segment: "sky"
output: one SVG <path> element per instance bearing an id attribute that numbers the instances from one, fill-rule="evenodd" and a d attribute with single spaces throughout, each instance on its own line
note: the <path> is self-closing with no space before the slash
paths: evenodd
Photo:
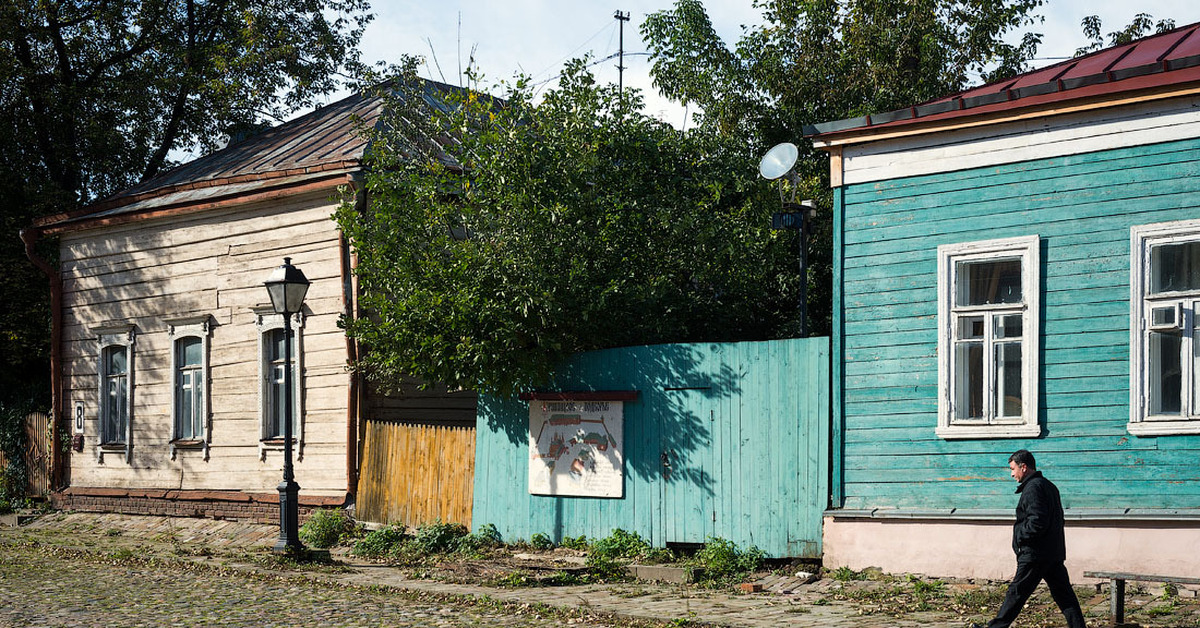
<path id="1" fill-rule="evenodd" d="M 426 65 L 419 70 L 424 77 L 459 85 L 460 68 L 465 68 L 472 56 L 486 84 L 512 78 L 520 72 L 549 87 L 567 59 L 590 53 L 597 61 L 617 52 L 620 33 L 615 11 L 627 12 L 631 19 L 624 23 L 625 72 L 623 85 L 642 89 L 647 102 L 647 112 L 680 127 L 689 119 L 684 108 L 659 96 L 651 84 L 646 46 L 642 43 L 638 29 L 648 14 L 672 7 L 672 0 L 615 0 L 603 3 L 592 0 L 446 0 L 435 2 L 408 0 L 372 0 L 373 22 L 368 26 L 361 44 L 364 61 L 397 61 L 403 53 L 425 57 Z M 1106 33 L 1128 24 L 1137 12 L 1150 13 L 1155 20 L 1172 17 L 1179 26 L 1200 21 L 1200 3 L 1195 0 L 1141 0 L 1134 5 L 1126 0 L 1048 0 L 1034 13 L 1045 19 L 1027 29 L 1044 34 L 1034 66 L 1049 65 L 1072 55 L 1073 51 L 1086 43 L 1079 23 L 1087 15 L 1100 15 Z M 744 26 L 761 24 L 761 15 L 748 0 L 705 0 L 705 7 L 718 33 L 731 48 L 740 37 Z M 618 77 L 616 58 L 595 64 L 592 69 L 599 81 L 617 83 Z"/>

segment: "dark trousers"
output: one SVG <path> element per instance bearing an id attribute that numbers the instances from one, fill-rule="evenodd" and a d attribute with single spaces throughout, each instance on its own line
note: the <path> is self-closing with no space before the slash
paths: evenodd
<path id="1" fill-rule="evenodd" d="M 1005 599 L 996 617 L 988 624 L 988 628 L 1008 628 L 1016 618 L 1028 599 L 1033 593 L 1040 581 L 1045 581 L 1055 602 L 1062 612 L 1067 621 L 1068 628 L 1086 628 L 1079 602 L 1070 584 L 1067 572 L 1062 561 L 1043 561 L 1018 558 L 1016 573 L 1007 591 Z"/>

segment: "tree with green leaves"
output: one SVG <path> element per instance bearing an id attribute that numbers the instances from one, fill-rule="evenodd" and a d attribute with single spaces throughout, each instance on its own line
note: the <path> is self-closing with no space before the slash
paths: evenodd
<path id="1" fill-rule="evenodd" d="M 393 387 L 409 375 L 454 386 L 505 394 L 545 384 L 560 360 L 574 352 L 632 344 L 759 339 L 794 335 L 798 270 L 793 233 L 770 231 L 770 214 L 780 203 L 773 188 L 756 175 L 757 156 L 743 143 L 704 128 L 681 131 L 644 114 L 639 93 L 597 84 L 581 60 L 569 63 L 560 81 L 535 104 L 533 88 L 522 80 L 508 87 L 499 101 L 472 91 L 441 90 L 435 97 L 450 106 L 426 108 L 425 83 L 410 75 L 391 98 L 385 119 L 373 133 L 365 210 L 347 203 L 336 216 L 355 250 L 367 316 L 347 323 L 347 331 L 368 349 L 358 366 L 380 387 Z"/>
<path id="2" fill-rule="evenodd" d="M 1096 14 L 1083 18 L 1081 25 L 1085 36 L 1089 41 L 1088 45 L 1077 49 L 1075 53 L 1076 57 L 1092 53 L 1107 47 L 1126 44 L 1145 36 L 1162 33 L 1175 28 L 1175 20 L 1168 18 L 1155 22 L 1151 14 L 1145 13 L 1137 13 L 1128 25 L 1116 31 L 1108 33 L 1106 43 L 1101 19 Z"/>
<path id="3" fill-rule="evenodd" d="M 319 96 L 339 87 L 341 71 L 358 66 L 357 44 L 369 16 L 367 0 L 110 0 L 102 2 L 73 2 L 61 0 L 0 0 L 0 225 L 4 230 L 0 243 L 3 297 L 0 301 L 0 395 L 24 397 L 46 377 L 50 318 L 46 280 L 28 261 L 16 233 L 38 216 L 72 209 L 152 177 L 171 167 L 174 150 L 212 150 L 233 133 L 283 119 L 289 113 L 315 104 Z M 52 245 L 40 252 L 52 259 Z"/>

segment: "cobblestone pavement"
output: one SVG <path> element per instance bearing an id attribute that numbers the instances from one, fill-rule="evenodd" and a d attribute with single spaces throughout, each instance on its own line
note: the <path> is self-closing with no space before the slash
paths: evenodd
<path id="1" fill-rule="evenodd" d="M 948 583 L 938 602 L 889 613 L 870 608 L 881 598 L 867 596 L 851 599 L 836 593 L 843 584 L 826 578 L 810 585 L 777 587 L 775 592 L 745 595 L 660 584 L 640 583 L 533 588 L 504 588 L 412 578 L 403 570 L 353 559 L 341 553 L 335 556 L 345 566 L 307 571 L 273 569 L 259 561 L 276 537 L 276 527 L 225 521 L 76 513 L 48 515 L 16 529 L 0 529 L 0 628 L 20 626 L 421 626 L 655 626 L 700 624 L 761 627 L 884 628 L 916 626 L 959 628 L 969 620 L 984 621 L 994 602 L 983 600 L 964 618 L 948 605 L 959 593 L 980 591 L 980 584 Z M 1200 627 L 1200 605 L 1191 599 L 1172 620 L 1143 625 Z M 1106 625 L 1107 596 L 1098 592 L 1084 601 L 1091 626 Z M 1039 621 L 1031 610 L 1021 626 L 1055 626 L 1062 622 L 1046 596 Z M 890 587 L 914 588 L 912 582 L 853 583 L 886 594 Z M 1157 603 L 1153 594 L 1145 594 L 1129 604 Z"/>

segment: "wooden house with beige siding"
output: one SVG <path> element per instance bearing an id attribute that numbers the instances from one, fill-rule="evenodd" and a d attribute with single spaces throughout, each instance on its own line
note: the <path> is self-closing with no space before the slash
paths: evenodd
<path id="1" fill-rule="evenodd" d="M 365 193 L 358 189 L 366 140 L 356 131 L 355 120 L 370 124 L 380 116 L 382 98 L 355 95 L 184 165 L 77 212 L 43 218 L 21 235 L 29 245 L 38 237 L 58 237 L 58 268 L 30 256 L 51 278 L 54 313 L 53 385 L 56 439 L 72 437 L 71 453 L 59 453 L 54 465 L 55 501 L 71 509 L 276 520 L 283 461 L 282 409 L 290 402 L 295 415 L 295 467 L 302 509 L 356 504 L 362 520 L 416 524 L 438 518 L 470 523 L 472 468 L 461 465 L 463 448 L 474 444 L 475 394 L 411 387 L 393 398 L 373 393 L 346 367 L 361 350 L 339 329 L 339 318 L 358 316 L 353 256 L 331 216 L 345 198 L 366 207 Z M 262 281 L 287 257 L 312 281 L 303 309 L 293 320 L 294 396 L 288 401 L 282 391 L 284 320 L 272 308 Z M 450 87 L 429 82 L 429 95 Z"/>

